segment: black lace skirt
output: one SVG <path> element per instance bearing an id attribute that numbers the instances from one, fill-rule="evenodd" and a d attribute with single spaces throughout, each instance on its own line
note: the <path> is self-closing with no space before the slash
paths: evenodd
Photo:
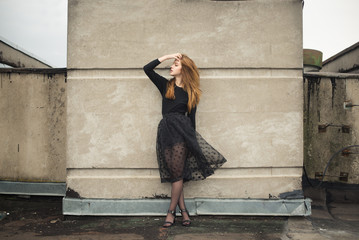
<path id="1" fill-rule="evenodd" d="M 161 182 L 175 182 L 183 179 L 184 182 L 192 180 L 202 180 L 213 174 L 215 170 L 223 165 L 226 161 L 226 159 L 203 139 L 200 134 L 195 131 L 191 124 L 191 120 L 186 116 L 179 113 L 172 113 L 164 115 L 159 124 L 158 129 L 156 149 Z"/>

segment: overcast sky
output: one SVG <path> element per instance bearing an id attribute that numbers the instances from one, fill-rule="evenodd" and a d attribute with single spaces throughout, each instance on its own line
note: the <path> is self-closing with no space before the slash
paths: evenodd
<path id="1" fill-rule="evenodd" d="M 54 67 L 66 67 L 67 15 L 67 0 L 0 0 L 0 37 L 5 39 L 38 57 Z M 359 0 L 305 0 L 303 12 L 303 48 L 317 49 L 323 52 L 323 60 L 324 60 L 359 41 L 359 32 L 358 28 L 359 18 Z"/>
<path id="2" fill-rule="evenodd" d="M 66 67 L 66 52 L 67 30 L 67 0 L 0 0 L 0 37 L 4 38 L 14 44 L 18 46 L 54 67 Z"/>

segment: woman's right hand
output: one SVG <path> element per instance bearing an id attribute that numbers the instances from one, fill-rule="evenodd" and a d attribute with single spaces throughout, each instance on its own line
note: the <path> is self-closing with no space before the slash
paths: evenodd
<path id="1" fill-rule="evenodd" d="M 173 53 L 175 54 L 171 54 L 163 56 L 157 59 L 161 62 L 162 62 L 166 60 L 172 59 L 179 60 L 182 58 L 182 54 L 180 53 Z"/>

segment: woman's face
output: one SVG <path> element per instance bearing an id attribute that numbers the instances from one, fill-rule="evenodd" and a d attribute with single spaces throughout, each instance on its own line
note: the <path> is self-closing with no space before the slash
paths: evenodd
<path id="1" fill-rule="evenodd" d="M 170 74 L 170 75 L 175 77 L 180 75 L 181 73 L 182 66 L 180 61 L 179 60 L 175 60 L 172 65 L 171 67 Z"/>

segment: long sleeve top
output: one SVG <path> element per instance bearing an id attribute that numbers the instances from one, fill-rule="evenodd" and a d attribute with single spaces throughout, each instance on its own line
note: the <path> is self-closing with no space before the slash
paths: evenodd
<path id="1" fill-rule="evenodd" d="M 167 90 L 167 86 L 168 80 L 154 71 L 154 68 L 160 64 L 160 62 L 157 58 L 143 67 L 145 73 L 156 86 L 160 92 L 162 96 L 162 114 L 164 115 L 168 113 L 176 113 L 187 114 L 191 121 L 193 127 L 195 130 L 195 119 L 196 107 L 192 108 L 191 112 L 189 114 L 187 108 L 188 99 L 188 95 L 186 91 L 182 88 L 175 85 L 174 94 L 175 92 L 175 99 L 169 99 L 165 97 Z"/>

